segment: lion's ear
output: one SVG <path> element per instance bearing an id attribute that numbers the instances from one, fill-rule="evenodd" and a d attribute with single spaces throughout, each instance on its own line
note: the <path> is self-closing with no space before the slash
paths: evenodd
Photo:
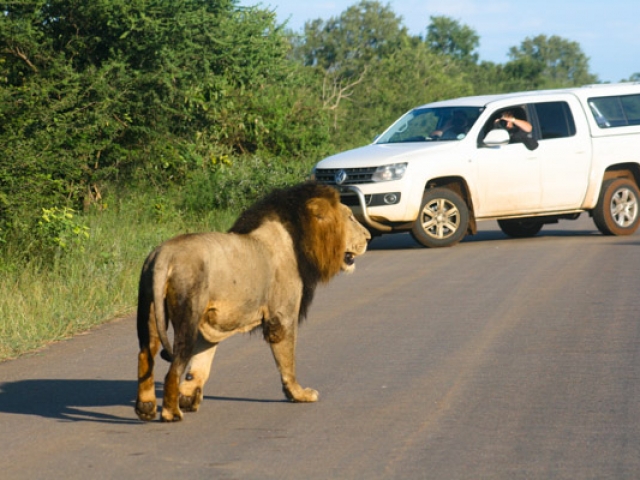
<path id="1" fill-rule="evenodd" d="M 339 203 L 335 205 L 327 198 L 315 197 L 308 200 L 306 204 L 308 214 L 308 222 L 303 227 L 303 247 L 306 254 L 318 270 L 322 281 L 328 281 L 331 277 L 339 272 L 341 267 L 346 244 L 345 226 L 339 208 Z"/>

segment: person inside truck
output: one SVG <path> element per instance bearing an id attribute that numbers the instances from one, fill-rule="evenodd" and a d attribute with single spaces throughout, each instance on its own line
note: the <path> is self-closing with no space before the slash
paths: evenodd
<path id="1" fill-rule="evenodd" d="M 524 113 L 520 109 L 515 110 L 507 110 L 503 111 L 500 117 L 496 118 L 494 122 L 495 128 L 505 128 L 509 133 L 510 139 L 510 143 L 522 143 L 530 150 L 535 150 L 538 146 L 538 142 L 534 137 L 532 132 L 533 130 L 531 123 L 524 119 Z"/>
<path id="2" fill-rule="evenodd" d="M 451 116 L 447 121 L 442 128 L 431 132 L 430 137 L 444 139 L 451 139 L 462 138 L 458 135 L 466 135 L 469 128 L 469 122 L 467 116 L 463 110 L 454 110 Z"/>

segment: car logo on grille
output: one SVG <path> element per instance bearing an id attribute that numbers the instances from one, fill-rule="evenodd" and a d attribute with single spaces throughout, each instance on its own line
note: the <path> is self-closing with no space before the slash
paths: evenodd
<path id="1" fill-rule="evenodd" d="M 334 178 L 335 182 L 337 185 L 341 185 L 347 180 L 348 176 L 345 170 L 344 169 L 340 169 L 335 173 Z"/>

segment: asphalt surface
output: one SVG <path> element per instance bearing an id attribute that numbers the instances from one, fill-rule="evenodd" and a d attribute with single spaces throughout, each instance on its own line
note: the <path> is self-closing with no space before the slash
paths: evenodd
<path id="1" fill-rule="evenodd" d="M 238 335 L 220 345 L 201 409 L 178 424 L 142 423 L 135 415 L 137 343 L 134 318 L 121 319 L 32 355 L 0 364 L 0 479 L 128 479 L 132 478 L 253 479 L 640 479 L 640 233 L 629 237 L 600 236 L 587 216 L 576 221 L 547 226 L 534 239 L 508 240 L 493 223 L 482 226 L 480 234 L 450 249 L 421 249 L 407 234 L 375 238 L 368 253 L 357 262 L 356 272 L 319 288 L 298 342 L 298 376 L 302 385 L 320 390 L 319 403 L 294 404 L 284 401 L 275 364 L 261 335 Z M 163 379 L 168 364 L 160 361 L 156 379 Z"/>

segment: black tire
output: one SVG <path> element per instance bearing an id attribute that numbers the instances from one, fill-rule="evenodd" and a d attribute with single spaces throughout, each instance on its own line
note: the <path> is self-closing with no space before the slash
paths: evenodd
<path id="1" fill-rule="evenodd" d="M 426 191 L 423 198 L 419 214 L 412 227 L 411 233 L 414 239 L 422 245 L 429 248 L 447 247 L 455 245 L 463 239 L 467 232 L 469 221 L 469 211 L 465 202 L 457 193 L 445 188 L 434 188 Z"/>
<path id="2" fill-rule="evenodd" d="M 609 179 L 603 183 L 598 202 L 593 212 L 593 219 L 596 226 L 600 232 L 606 235 L 629 235 L 635 232 L 640 224 L 640 192 L 636 184 L 631 180 L 624 178 Z"/>
<path id="3" fill-rule="evenodd" d="M 512 220 L 498 220 L 498 224 L 503 233 L 514 238 L 526 238 L 535 236 L 539 233 L 543 226 L 542 222 L 531 219 L 514 219 Z"/>

